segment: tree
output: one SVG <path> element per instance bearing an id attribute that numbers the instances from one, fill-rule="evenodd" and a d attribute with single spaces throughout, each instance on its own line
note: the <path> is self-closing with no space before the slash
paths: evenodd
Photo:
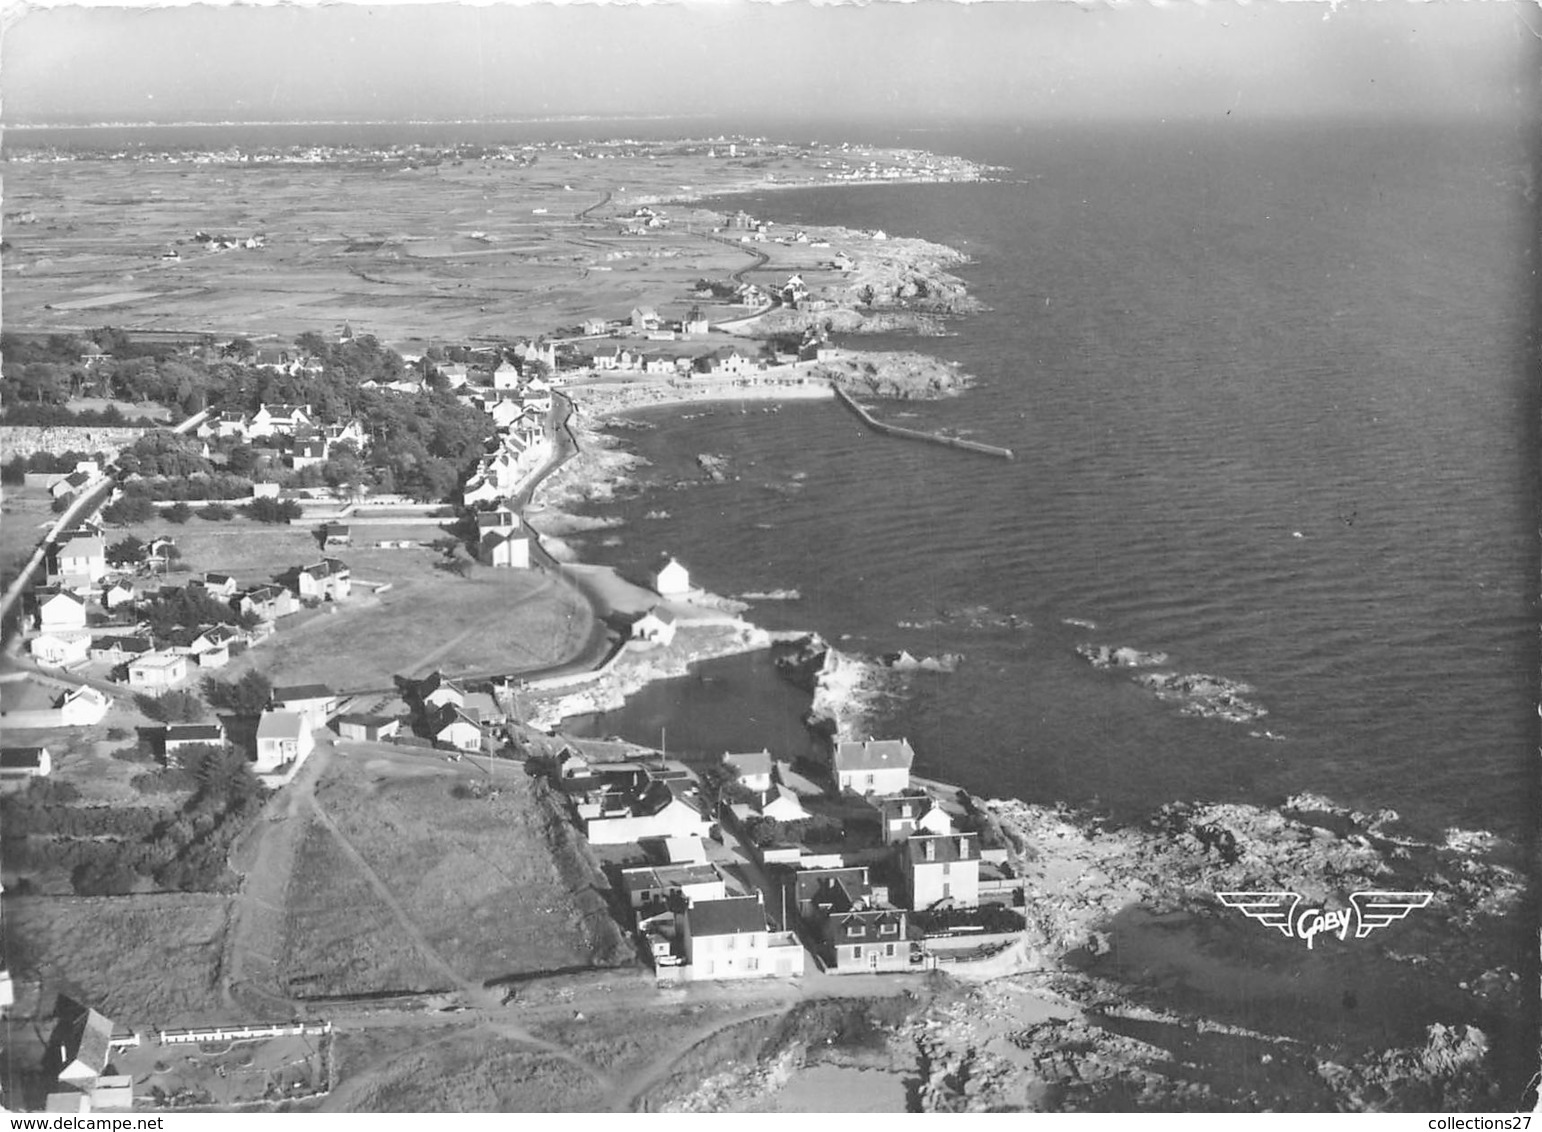
<path id="1" fill-rule="evenodd" d="M 254 499 L 242 509 L 247 516 L 259 522 L 275 524 L 284 523 L 300 518 L 303 512 L 301 507 L 295 500 L 281 500 L 265 497 Z"/>
<path id="2" fill-rule="evenodd" d="M 200 517 L 210 521 L 228 521 L 234 518 L 234 511 L 229 507 L 223 504 L 215 502 L 211 502 L 197 510 L 196 514 Z"/>
<path id="3" fill-rule="evenodd" d="M 149 498 L 138 494 L 125 496 L 102 510 L 103 521 L 116 526 L 123 526 L 146 522 L 155 516 L 156 510 Z"/>
<path id="4" fill-rule="evenodd" d="M 202 690 L 205 698 L 213 707 L 241 716 L 259 716 L 271 699 L 272 685 L 266 676 L 253 669 L 234 682 L 223 681 L 210 676 L 203 681 Z"/>
<path id="5" fill-rule="evenodd" d="M 177 501 L 174 505 L 162 512 L 162 516 L 169 522 L 179 525 L 185 524 L 193 515 L 193 508 L 185 501 Z"/>
<path id="6" fill-rule="evenodd" d="M 143 695 L 136 696 L 136 703 L 142 713 L 151 718 L 167 724 L 195 722 L 205 717 L 205 709 L 201 700 L 193 692 L 173 690 L 164 693 L 158 697 Z"/>
<path id="7" fill-rule="evenodd" d="M 238 442 L 229 449 L 227 456 L 227 470 L 231 473 L 236 475 L 247 476 L 256 468 L 257 462 L 256 450 L 250 445 L 243 442 Z"/>
<path id="8" fill-rule="evenodd" d="M 130 535 L 108 547 L 105 553 L 105 559 L 109 565 L 118 566 L 134 565 L 145 558 L 146 543 L 134 536 Z"/>

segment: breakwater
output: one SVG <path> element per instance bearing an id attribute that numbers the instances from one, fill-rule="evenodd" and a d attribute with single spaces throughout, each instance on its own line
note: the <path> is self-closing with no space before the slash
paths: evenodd
<path id="1" fill-rule="evenodd" d="M 1015 458 L 1012 449 L 960 438 L 918 431 L 878 421 L 839 386 L 834 386 L 837 398 L 870 428 L 882 434 L 921 441 L 1010 460 Z"/>

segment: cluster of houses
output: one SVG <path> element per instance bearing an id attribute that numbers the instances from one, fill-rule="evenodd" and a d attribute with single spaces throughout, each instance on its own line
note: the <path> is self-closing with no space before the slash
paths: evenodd
<path id="1" fill-rule="evenodd" d="M 321 464 L 332 458 L 338 445 L 346 441 L 361 453 L 368 443 L 368 434 L 362 423 L 355 418 L 345 422 L 321 424 L 310 406 L 284 403 L 263 403 L 253 415 L 229 410 L 210 416 L 197 427 L 197 435 L 202 439 L 231 439 L 284 448 L 286 462 L 296 470 Z"/>
<path id="2" fill-rule="evenodd" d="M 479 752 L 495 740 L 497 730 L 507 721 L 508 715 L 493 693 L 470 688 L 436 671 L 422 678 L 398 680 L 403 697 L 409 707 L 414 732 L 420 737 L 441 747 L 466 752 Z"/>
<path id="3" fill-rule="evenodd" d="M 721 979 L 801 974 L 805 941 L 827 971 L 838 973 L 910 970 L 920 959 L 918 913 L 975 909 L 981 904 L 1021 902 L 1022 882 L 1009 869 L 1006 851 L 982 848 L 979 833 L 959 831 L 952 813 L 909 779 L 914 753 L 906 740 L 868 740 L 835 742 L 827 769 L 834 806 L 845 814 L 844 829 L 857 809 L 880 835 L 810 848 L 792 837 L 756 843 L 749 834 L 758 823 L 771 822 L 780 831 L 817 817 L 811 809 L 829 810 L 782 784 L 776 762 L 767 751 L 724 754 L 718 776 L 728 785 L 719 800 L 705 798 L 696 775 L 681 764 L 663 760 L 593 763 L 569 748 L 557 760 L 553 781 L 566 798 L 574 821 L 594 846 L 638 845 L 652 862 L 619 869 L 619 880 L 641 940 L 662 978 Z M 707 848 L 726 826 L 762 872 L 754 884 L 735 884 Z M 768 916 L 768 901 L 781 911 Z"/>
<path id="4" fill-rule="evenodd" d="M 242 587 L 232 575 L 213 571 L 189 578 L 188 584 L 256 624 L 244 629 L 225 622 L 177 626 L 158 643 L 134 613 L 141 603 L 170 596 L 176 589 L 162 584 L 150 589 L 138 574 L 155 574 L 156 564 L 165 565 L 173 539 L 156 538 L 139 549 L 139 561 L 115 570 L 107 564 L 105 541 L 99 528 L 87 520 L 86 526 L 55 543 L 48 557 L 48 585 L 34 591 L 34 634 L 26 644 L 31 657 L 42 667 L 72 669 L 95 661 L 106 662 L 134 691 L 157 695 L 182 683 L 195 671 L 221 668 L 230 661 L 234 646 L 258 642 L 273 631 L 274 623 L 311 603 L 346 601 L 351 596 L 351 569 L 333 556 L 286 571 L 276 582 Z M 73 716 L 67 723 L 94 722 L 107 710 L 106 698 L 86 704 L 84 693 L 59 705 Z"/>

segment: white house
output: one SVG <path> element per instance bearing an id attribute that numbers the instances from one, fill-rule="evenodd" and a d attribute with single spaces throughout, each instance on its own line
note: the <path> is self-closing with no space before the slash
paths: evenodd
<path id="1" fill-rule="evenodd" d="M 837 742 L 832 757 L 832 770 L 837 789 L 842 792 L 849 790 L 859 794 L 897 794 L 908 789 L 914 753 L 907 740 L 869 740 Z"/>
<path id="2" fill-rule="evenodd" d="M 66 693 L 53 705 L 59 714 L 61 724 L 68 726 L 91 726 L 104 718 L 110 706 L 110 698 L 98 689 L 88 686 L 80 686 Z"/>
<path id="3" fill-rule="evenodd" d="M 973 907 L 979 904 L 979 876 L 980 854 L 977 833 L 948 835 L 912 835 L 899 849 L 902 881 L 913 910 L 925 909 L 941 903 L 962 907 Z"/>
<path id="4" fill-rule="evenodd" d="M 654 574 L 654 589 L 662 597 L 678 597 L 688 595 L 691 588 L 689 571 L 671 556 Z"/>
<path id="5" fill-rule="evenodd" d="M 638 794 L 621 796 L 584 821 L 585 834 L 592 844 L 619 844 L 637 842 L 647 838 L 667 838 L 687 836 L 706 837 L 710 832 L 712 824 L 697 807 L 665 782 L 654 781 Z"/>
<path id="6" fill-rule="evenodd" d="M 521 525 L 518 515 L 506 508 L 494 511 L 478 513 L 477 519 L 480 536 L 479 557 L 486 565 L 504 568 L 528 569 L 530 565 L 530 538 Z"/>
<path id="7" fill-rule="evenodd" d="M 493 388 L 497 390 L 514 390 L 518 388 L 520 376 L 518 368 L 510 361 L 504 360 L 493 372 Z"/>
<path id="8" fill-rule="evenodd" d="M 681 916 L 681 935 L 685 957 L 693 979 L 720 979 L 780 977 L 795 977 L 803 973 L 804 948 L 790 932 L 772 932 L 767 922 L 761 896 L 756 895 L 695 902 Z"/>
<path id="9" fill-rule="evenodd" d="M 674 638 L 677 627 L 674 617 L 665 610 L 654 609 L 645 613 L 632 623 L 630 631 L 632 640 L 668 646 Z"/>
<path id="10" fill-rule="evenodd" d="M 736 782 L 748 789 L 758 792 L 770 790 L 772 783 L 773 760 L 768 751 L 737 754 L 725 753 L 721 760 L 724 765 L 733 775 Z"/>
<path id="11" fill-rule="evenodd" d="M 29 652 L 40 666 L 65 667 L 89 660 L 91 637 L 85 633 L 46 633 L 33 638 L 29 643 Z"/>
<path id="12" fill-rule="evenodd" d="M 186 655 L 157 650 L 128 663 L 129 687 L 155 694 L 173 687 L 188 677 L 188 663 Z"/>
<path id="13" fill-rule="evenodd" d="M 53 573 L 75 588 L 82 585 L 88 588 L 103 578 L 109 572 L 105 556 L 105 542 L 101 537 L 76 535 L 58 544 L 52 552 L 54 569 Z"/>
<path id="14" fill-rule="evenodd" d="M 257 750 L 256 769 L 258 773 L 270 773 L 286 763 L 305 759 L 315 746 L 308 720 L 298 712 L 267 710 L 260 716 L 257 731 Z"/>
<path id="15" fill-rule="evenodd" d="M 483 731 L 474 713 L 453 704 L 444 704 L 430 718 L 428 724 L 429 735 L 437 741 L 464 751 L 481 751 L 483 740 Z"/>
<path id="16" fill-rule="evenodd" d="M 44 632 L 52 632 L 84 629 L 86 625 L 86 603 L 81 597 L 69 591 L 58 591 L 51 593 L 40 593 L 38 597 L 37 627 Z"/>
<path id="17" fill-rule="evenodd" d="M 780 822 L 793 822 L 808 819 L 810 815 L 796 795 L 784 786 L 777 784 L 759 794 L 755 803 L 755 809 L 762 817 Z"/>

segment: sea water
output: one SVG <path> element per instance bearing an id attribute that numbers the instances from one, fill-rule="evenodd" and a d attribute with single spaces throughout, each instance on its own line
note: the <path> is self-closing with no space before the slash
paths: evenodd
<path id="1" fill-rule="evenodd" d="M 850 346 L 919 348 L 959 362 L 979 383 L 956 401 L 882 405 L 890 419 L 1012 447 L 1013 463 L 874 435 L 834 404 L 693 406 L 644 414 L 663 428 L 625 437 L 651 464 L 642 493 L 604 512 L 627 525 L 580 547 L 587 557 L 635 569 L 668 549 L 714 592 L 797 590 L 802 600 L 758 603 L 749 615 L 769 627 L 816 629 L 852 652 L 963 653 L 957 673 L 909 677 L 882 709 L 874 731 L 911 739 L 920 771 L 989 794 L 1094 805 L 1128 816 L 1180 798 L 1272 803 L 1306 789 L 1362 809 L 1390 807 L 1430 837 L 1452 826 L 1525 836 L 1536 746 L 1532 390 L 1526 374 L 1526 155 L 1513 134 L 1469 127 L 1189 126 L 950 134 L 953 150 L 1011 169 L 997 184 L 780 191 L 717 202 L 785 223 L 835 223 L 935 239 L 972 256 L 962 274 L 989 311 L 950 320 L 948 338 L 852 340 Z M 1118 673 L 1095 671 L 1073 651 L 1084 642 L 1167 652 L 1171 671 L 1208 673 L 1246 684 L 1269 714 L 1251 726 L 1185 716 Z M 733 458 L 727 482 L 705 482 L 694 460 L 703 451 Z M 626 712 L 601 725 L 626 732 Z"/>

